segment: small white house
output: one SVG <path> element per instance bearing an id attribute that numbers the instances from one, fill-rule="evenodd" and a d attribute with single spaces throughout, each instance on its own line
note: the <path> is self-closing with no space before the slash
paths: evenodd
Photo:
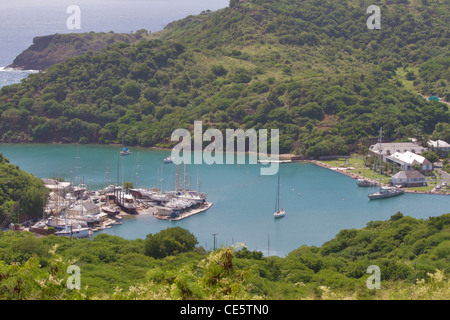
<path id="1" fill-rule="evenodd" d="M 391 183 L 394 185 L 400 185 L 406 187 L 410 187 L 425 186 L 427 185 L 426 181 L 426 177 L 420 172 L 416 170 L 410 170 L 408 171 L 401 171 L 394 175 L 391 179 Z"/>

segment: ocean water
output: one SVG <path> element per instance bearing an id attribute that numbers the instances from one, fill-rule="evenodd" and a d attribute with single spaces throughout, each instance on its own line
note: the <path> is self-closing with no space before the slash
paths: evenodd
<path id="1" fill-rule="evenodd" d="M 19 83 L 30 74 L 38 72 L 39 71 L 31 70 L 15 70 L 7 68 L 1 67 L 0 68 L 0 89 L 4 86 L 10 85 L 14 84 Z"/>
<path id="2" fill-rule="evenodd" d="M 150 233 L 156 233 L 168 227 L 180 226 L 189 230 L 197 237 L 199 244 L 207 249 L 213 249 L 213 234 L 216 234 L 216 246 L 245 243 L 250 250 L 260 250 L 266 255 L 284 256 L 301 245 L 318 246 L 330 240 L 342 229 L 361 228 L 371 221 L 386 220 L 398 211 L 410 216 L 424 219 L 450 212 L 450 200 L 448 196 L 417 194 L 408 194 L 388 199 L 369 201 L 367 196 L 372 190 L 365 188 L 358 188 L 354 179 L 336 172 L 308 163 L 288 163 L 280 165 L 281 191 L 281 203 L 287 215 L 279 220 L 273 217 L 277 186 L 277 176 L 260 176 L 261 164 L 187 165 L 187 185 L 196 190 L 199 182 L 200 191 L 206 193 L 208 201 L 213 201 L 213 206 L 207 211 L 180 221 L 162 221 L 150 215 L 140 215 L 126 218 L 122 225 L 115 226 L 103 232 L 129 239 L 144 238 Z M 175 185 L 176 165 L 163 163 L 163 159 L 168 155 L 168 151 L 131 147 L 132 155 L 124 157 L 119 156 L 120 146 L 74 145 L 0 145 L 0 152 L 22 169 L 42 178 L 63 177 L 67 180 L 78 177 L 92 189 L 99 189 L 111 183 L 130 181 L 136 186 L 147 187 L 163 186 L 163 190 L 173 190 Z M 181 185 L 183 182 L 183 167 L 179 167 Z"/>
<path id="3" fill-rule="evenodd" d="M 16 0 L 1 0 L 0 5 L 0 67 L 5 67 L 11 64 L 16 56 L 29 47 L 32 43 L 33 37 L 61 33 L 109 32 L 124 33 L 133 32 L 143 28 L 149 31 L 154 32 L 162 30 L 168 23 L 184 18 L 189 15 L 196 15 L 205 10 L 210 10 L 214 11 L 228 6 L 229 0 L 102 0 Z M 6 72 L 0 70 L 0 87 L 6 85 L 20 82 L 28 73 L 10 71 Z M 67 26 L 67 21 L 72 14 L 66 11 L 70 5 L 77 5 L 80 9 L 80 29 L 70 30 Z"/>

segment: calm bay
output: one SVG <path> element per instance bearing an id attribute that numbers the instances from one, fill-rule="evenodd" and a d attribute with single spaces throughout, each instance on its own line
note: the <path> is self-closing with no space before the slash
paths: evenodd
<path id="1" fill-rule="evenodd" d="M 169 227 L 179 226 L 187 229 L 197 237 L 199 244 L 208 250 L 212 249 L 216 238 L 216 247 L 244 243 L 252 250 L 262 251 L 266 255 L 284 256 L 301 245 L 318 246 L 331 239 L 342 229 L 361 228 L 371 221 L 386 220 L 398 211 L 411 217 L 424 219 L 450 212 L 450 198 L 446 196 L 426 194 L 409 194 L 387 199 L 370 201 L 367 196 L 373 190 L 366 188 L 358 188 L 354 179 L 336 172 L 306 162 L 281 164 L 279 168 L 281 181 L 281 205 L 286 211 L 286 216 L 277 220 L 273 217 L 277 186 L 277 176 L 260 176 L 261 164 L 245 164 L 187 165 L 187 186 L 207 194 L 207 200 L 213 202 L 213 206 L 207 211 L 180 221 L 160 221 L 150 214 L 125 217 L 123 224 L 101 231 L 128 239 L 145 238 L 147 234 L 158 232 Z M 1 144 L 0 152 L 14 164 L 40 178 L 61 177 L 68 181 L 75 178 L 85 183 L 90 190 L 97 190 L 109 185 L 129 181 L 140 187 L 161 187 L 165 190 L 173 190 L 175 186 L 176 166 L 172 164 L 163 164 L 163 160 L 171 152 L 144 148 L 131 148 L 132 154 L 125 157 L 119 156 L 120 146 L 40 144 L 21 145 L 17 144 Z M 183 166 L 179 166 L 180 182 L 183 183 Z"/>

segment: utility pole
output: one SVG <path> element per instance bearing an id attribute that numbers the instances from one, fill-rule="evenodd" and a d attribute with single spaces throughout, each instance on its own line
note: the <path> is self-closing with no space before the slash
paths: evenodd
<path id="1" fill-rule="evenodd" d="M 213 249 L 215 252 L 216 248 L 216 235 L 217 235 L 219 234 L 215 233 L 213 234 L 212 234 L 214 238 L 213 248 L 215 249 Z"/>

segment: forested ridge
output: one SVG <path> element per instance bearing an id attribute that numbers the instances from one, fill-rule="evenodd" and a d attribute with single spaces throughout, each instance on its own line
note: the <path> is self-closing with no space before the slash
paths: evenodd
<path id="1" fill-rule="evenodd" d="M 262 252 L 249 250 L 241 246 L 224 247 L 208 252 L 198 245 L 195 235 L 179 227 L 165 229 L 156 234 L 149 234 L 146 239 L 126 240 L 117 236 L 102 234 L 96 236 L 93 240 L 51 236 L 39 238 L 28 232 L 0 232 L 0 299 L 113 299 L 117 300 L 140 299 L 186 299 L 190 300 L 253 299 L 287 300 L 296 299 L 398 299 L 425 300 L 432 299 L 447 300 L 450 294 L 450 286 L 448 268 L 450 256 L 450 214 L 424 219 L 416 219 L 397 212 L 388 221 L 370 221 L 365 228 L 342 230 L 331 240 L 319 247 L 303 245 L 284 257 L 264 257 Z M 367 285 L 371 280 L 372 272 L 368 272 L 369 266 L 377 266 L 380 271 L 380 288 L 376 289 Z M 67 271 L 69 266 L 79 267 L 79 288 L 68 288 L 67 283 L 73 284 L 72 273 Z"/>
<path id="2" fill-rule="evenodd" d="M 450 42 L 448 1 L 440 0 L 402 0 L 376 1 L 381 10 L 381 30 L 368 30 L 366 21 L 370 15 L 365 12 L 372 1 L 292 0 L 271 1 L 267 0 L 232 0 L 229 7 L 215 12 L 206 12 L 171 23 L 163 30 L 133 44 L 118 43 L 98 52 L 90 52 L 55 65 L 40 74 L 33 74 L 21 84 L 5 87 L 0 90 L 0 142 L 122 143 L 122 138 L 127 145 L 170 147 L 176 143 L 170 141 L 171 133 L 178 128 L 192 129 L 195 120 L 202 120 L 204 130 L 210 127 L 221 129 L 280 129 L 280 153 L 290 152 L 313 157 L 317 156 L 348 153 L 350 146 L 367 137 L 376 137 L 379 129 L 383 125 L 383 138 L 389 140 L 430 137 L 448 141 L 450 137 L 450 114 L 447 103 L 428 101 L 423 96 L 436 95 L 449 102 L 450 58 L 448 49 Z"/>

